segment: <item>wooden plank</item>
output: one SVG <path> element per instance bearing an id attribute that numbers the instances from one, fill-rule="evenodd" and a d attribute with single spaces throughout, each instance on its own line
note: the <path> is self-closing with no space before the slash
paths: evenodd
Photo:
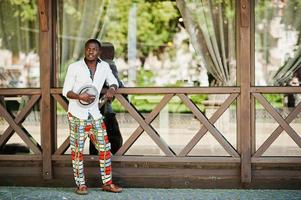
<path id="1" fill-rule="evenodd" d="M 29 179 L 30 179 L 34 176 L 40 176 L 41 174 L 41 167 L 26 166 L 18 167 L 11 167 L 0 166 L 0 177 L 3 176 L 8 177 L 12 176 L 16 177 L 20 177 L 20 178 L 24 179 L 24 177 L 27 177 Z"/>
<path id="2" fill-rule="evenodd" d="M 250 95 L 251 101 L 251 142 L 251 155 L 255 153 L 256 151 L 256 132 L 255 134 L 256 126 L 256 107 L 255 100 L 254 96 Z M 251 33 L 252 33 L 250 38 L 251 42 L 250 46 L 251 48 L 251 52 L 255 52 L 255 13 L 254 11 L 256 2 L 255 1 L 251 1 L 251 4 L 252 12 L 250 12 L 251 20 Z M 250 61 L 251 63 L 251 86 L 255 86 L 256 85 L 255 80 L 255 53 L 251 53 Z M 250 90 L 252 90 L 251 87 Z"/>
<path id="3" fill-rule="evenodd" d="M 46 11 L 45 0 L 38 0 L 38 6 L 39 16 L 40 26 L 40 30 L 43 32 L 47 32 L 49 30 L 48 25 L 48 20 Z"/>
<path id="4" fill-rule="evenodd" d="M 267 93 L 271 94 L 275 93 L 274 94 L 297 93 L 301 93 L 301 87 L 289 86 L 285 86 L 287 87 L 251 87 L 251 92 L 254 93 Z"/>
<path id="5" fill-rule="evenodd" d="M 113 156 L 112 159 L 113 161 L 124 162 L 136 162 L 134 161 L 141 162 L 164 162 L 162 163 L 171 162 L 180 162 L 185 163 L 189 162 L 204 163 L 240 163 L 240 158 L 228 157 L 163 157 L 145 156 Z"/>
<path id="6" fill-rule="evenodd" d="M 278 137 L 282 132 L 284 129 L 279 125 L 273 132 L 264 142 L 258 149 L 253 156 L 254 158 L 259 157 L 263 155 L 263 154 L 270 146 Z M 301 111 L 301 101 L 294 109 L 286 118 L 285 120 L 287 123 L 291 123 L 298 115 Z"/>
<path id="7" fill-rule="evenodd" d="M 222 163 L 240 163 L 240 158 L 228 157 L 198 157 L 194 156 L 188 157 L 180 157 L 160 156 L 115 156 L 115 154 L 112 158 L 113 163 L 114 162 L 152 162 L 165 163 L 169 162 L 180 163 L 185 163 L 189 162 L 196 163 L 217 163 L 215 164 Z M 71 161 L 71 155 L 54 155 L 53 154 L 52 159 L 56 161 Z M 84 160 L 87 161 L 98 161 L 98 156 L 96 156 L 84 155 Z"/>
<path id="8" fill-rule="evenodd" d="M 266 169 L 264 170 L 254 170 L 253 172 L 254 178 L 269 179 L 291 179 L 300 180 L 301 178 L 301 170 L 288 170 L 284 169 L 282 170 L 270 169 Z"/>
<path id="9" fill-rule="evenodd" d="M 196 177 L 199 179 L 211 179 L 218 179 L 233 178 L 237 178 L 239 175 L 239 170 L 236 168 L 231 169 L 227 169 L 227 168 L 222 170 L 216 169 L 189 169 L 185 168 L 180 170 L 179 169 L 171 168 L 145 168 L 142 170 L 137 170 L 137 168 L 114 168 L 118 173 L 119 175 L 124 176 L 144 177 L 148 177 L 150 176 L 158 178 L 168 177 L 173 178 L 177 177 L 181 177 L 183 182 L 183 178 L 192 177 Z"/>
<path id="10" fill-rule="evenodd" d="M 246 27 L 247 29 L 250 25 L 250 14 L 249 1 L 247 0 L 240 0 L 240 17 L 241 27 Z"/>
<path id="11" fill-rule="evenodd" d="M 236 14 L 235 27 L 236 35 L 237 35 L 235 39 L 236 39 L 236 63 L 236 85 L 240 86 L 241 78 L 241 66 L 240 61 L 241 55 L 240 56 L 241 49 L 241 45 L 240 47 L 241 41 L 241 40 L 239 36 L 240 30 L 240 19 L 241 17 L 239 13 L 240 11 L 240 3 L 237 1 L 236 0 L 235 6 Z M 242 118 L 241 117 L 241 113 L 239 108 L 241 107 L 241 99 L 240 96 L 237 100 L 237 106 L 236 113 L 237 117 L 236 121 L 237 125 L 237 131 L 236 144 L 238 153 L 241 154 L 241 143 L 240 136 L 241 138 L 240 132 L 241 134 L 240 126 Z"/>
<path id="12" fill-rule="evenodd" d="M 0 103 L 0 112 L 1 114 L 4 118 L 16 132 L 21 138 L 35 154 L 41 154 L 41 150 L 37 142 L 26 132 L 25 133 L 25 129 L 23 129 L 17 124 L 12 117 Z"/>
<path id="13" fill-rule="evenodd" d="M 255 132 L 256 128 L 256 105 L 254 96 L 251 95 L 251 155 L 253 155 L 256 151 L 256 130 Z"/>
<path id="14" fill-rule="evenodd" d="M 121 95 L 119 94 L 117 94 L 115 95 L 118 100 L 131 115 L 140 125 L 159 147 L 167 156 L 175 156 L 175 154 L 165 142 L 159 135 L 150 125 L 146 123 L 139 113 L 138 113 L 136 109 L 134 109 L 132 105 L 130 105 L 128 101 Z"/>
<path id="15" fill-rule="evenodd" d="M 29 115 L 32 108 L 35 104 L 40 98 L 40 95 L 33 95 L 30 99 L 26 105 L 15 118 L 14 120 L 16 124 L 19 124 Z M 13 134 L 14 133 L 14 129 L 10 126 L 2 133 L 4 134 L 0 135 L 0 147 L 6 143 L 10 138 Z"/>
<path id="16" fill-rule="evenodd" d="M 178 156 L 187 156 L 187 155 L 194 147 L 206 133 L 209 130 L 204 126 L 202 126 L 200 130 L 197 133 L 182 150 L 179 154 Z M 220 107 L 211 117 L 209 120 L 210 123 L 213 124 L 218 120 L 220 116 L 224 113 L 231 104 L 238 96 L 238 94 L 231 94 Z"/>
<path id="17" fill-rule="evenodd" d="M 230 155 L 237 158 L 240 157 L 239 155 L 233 147 L 223 136 L 208 120 L 201 112 L 198 108 L 186 95 L 182 94 L 177 94 L 177 95 L 192 112 L 197 118 L 209 131 L 213 136 Z"/>
<path id="18" fill-rule="evenodd" d="M 118 151 L 114 154 L 117 156 L 123 155 L 133 144 L 139 137 L 143 132 L 144 129 L 140 126 L 131 134 L 131 135 Z M 175 94 L 166 94 L 159 103 L 149 115 L 145 118 L 145 122 L 148 124 L 150 124 L 156 117 L 159 113 L 165 106 L 170 100 L 174 95 Z"/>
<path id="19" fill-rule="evenodd" d="M 273 107 L 261 94 L 257 93 L 253 93 L 253 94 L 256 98 L 263 106 L 268 112 L 279 124 L 287 133 L 294 141 L 301 149 L 301 138 L 298 134 L 282 117 Z"/>
<path id="20" fill-rule="evenodd" d="M 240 114 L 239 127 L 240 148 L 241 158 L 241 183 L 251 183 L 251 105 L 251 97 L 250 93 L 251 81 L 251 36 L 251 19 L 250 15 L 251 11 L 251 1 L 247 0 L 238 1 L 239 8 L 238 11 L 240 18 L 238 19 L 240 23 L 235 23 L 239 25 L 238 39 L 239 53 L 237 58 L 240 68 L 239 67 L 240 88 L 241 94 L 239 100 L 239 110 Z"/>
<path id="21" fill-rule="evenodd" d="M 31 161 L 42 160 L 42 156 L 40 155 L 24 154 L 14 155 L 10 155 L 0 154 L 0 161 Z"/>
<path id="22" fill-rule="evenodd" d="M 65 101 L 61 95 L 57 94 L 52 94 L 52 95 L 54 98 L 64 109 L 66 112 L 68 109 L 68 102 Z"/>
<path id="23" fill-rule="evenodd" d="M 32 95 L 40 95 L 41 93 L 41 89 L 34 89 L 24 88 L 20 89 L 14 88 L 15 89 L 9 88 L 1 88 L 0 91 L 0 95 L 3 96 L 15 96 Z"/>
<path id="24" fill-rule="evenodd" d="M 53 71 L 54 62 L 55 58 L 54 50 L 56 49 L 54 40 L 53 40 L 55 32 L 52 25 L 53 21 L 51 19 L 55 17 L 55 13 L 53 11 L 53 5 L 54 1 L 49 0 L 39 1 L 45 3 L 45 17 L 47 18 L 48 26 L 48 30 L 43 30 L 43 27 L 40 27 L 39 44 L 40 66 L 40 82 L 42 94 L 41 103 L 41 140 L 43 151 L 43 178 L 46 180 L 52 179 L 53 177 L 51 156 L 55 145 L 54 142 L 54 122 L 54 112 L 55 114 L 53 99 L 51 98 L 50 89 L 53 84 L 52 80 L 54 76 Z"/>
<path id="25" fill-rule="evenodd" d="M 253 157 L 252 159 L 252 163 L 254 163 L 259 164 L 257 163 L 266 164 L 264 163 L 273 164 L 301 164 L 301 157 L 264 157 L 256 158 L 258 157 Z"/>
<path id="26" fill-rule="evenodd" d="M 187 87 L 175 88 L 161 87 L 157 87 L 137 88 L 138 87 L 132 88 L 128 87 L 126 88 L 119 88 L 116 92 L 116 94 L 172 94 L 176 93 L 195 94 L 203 94 L 201 93 L 208 94 L 222 94 L 237 93 L 241 92 L 239 87 Z M 62 93 L 62 89 L 60 88 L 52 88 L 51 91 L 52 94 L 60 94 Z"/>

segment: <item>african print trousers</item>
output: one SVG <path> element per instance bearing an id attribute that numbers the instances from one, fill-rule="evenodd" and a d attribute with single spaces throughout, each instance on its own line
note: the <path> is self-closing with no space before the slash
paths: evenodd
<path id="1" fill-rule="evenodd" d="M 112 182 L 111 154 L 110 149 L 111 147 L 108 138 L 105 125 L 102 118 L 97 120 L 94 120 L 91 115 L 88 119 L 81 119 L 77 118 L 69 113 L 68 112 L 68 117 L 70 132 L 70 141 L 71 151 L 73 170 L 75 181 L 77 186 L 85 185 L 85 178 L 83 160 L 83 156 L 84 144 L 87 137 L 92 141 L 99 153 L 99 157 L 100 171 L 101 177 L 103 184 L 111 184 Z"/>

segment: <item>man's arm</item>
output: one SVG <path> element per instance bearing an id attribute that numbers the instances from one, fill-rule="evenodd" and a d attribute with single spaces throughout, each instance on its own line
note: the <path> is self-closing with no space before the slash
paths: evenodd
<path id="1" fill-rule="evenodd" d="M 96 96 L 90 95 L 87 93 L 83 93 L 79 95 L 72 91 L 68 91 L 70 92 L 67 92 L 67 97 L 70 99 L 75 99 L 87 102 L 88 103 L 90 103 L 94 101 L 95 97 Z"/>

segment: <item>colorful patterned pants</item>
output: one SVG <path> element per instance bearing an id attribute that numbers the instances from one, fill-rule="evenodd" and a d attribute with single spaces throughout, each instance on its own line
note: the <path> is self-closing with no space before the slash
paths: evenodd
<path id="1" fill-rule="evenodd" d="M 86 120 L 80 119 L 75 117 L 69 113 L 68 114 L 69 125 L 70 131 L 70 141 L 72 160 L 73 169 L 75 181 L 78 186 L 85 185 L 85 180 L 83 160 L 83 156 L 84 144 L 87 137 L 88 136 L 95 146 L 99 153 L 99 157 L 100 171 L 101 177 L 103 184 L 112 184 L 111 154 L 110 149 L 111 147 L 108 138 L 105 125 L 102 119 L 94 120 L 91 116 Z"/>

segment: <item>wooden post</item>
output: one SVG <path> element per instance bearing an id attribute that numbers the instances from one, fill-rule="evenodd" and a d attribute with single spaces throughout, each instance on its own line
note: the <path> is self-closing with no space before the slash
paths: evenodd
<path id="1" fill-rule="evenodd" d="M 241 89 L 241 93 L 239 101 L 239 105 L 240 121 L 239 126 L 241 162 L 241 183 L 251 183 L 251 44 L 250 40 L 251 36 L 251 0 L 240 0 L 238 8 L 239 18 L 239 31 L 238 33 L 239 37 L 238 41 L 239 49 L 238 59 L 239 67 L 239 80 Z"/>
<path id="2" fill-rule="evenodd" d="M 38 4 L 40 19 L 40 37 L 39 41 L 40 67 L 40 82 L 41 92 L 42 96 L 40 104 L 41 112 L 41 137 L 43 166 L 43 179 L 52 179 L 53 175 L 52 170 L 52 159 L 51 159 L 54 143 L 53 133 L 54 133 L 53 102 L 50 91 L 52 84 L 52 79 L 53 75 L 52 71 L 53 61 L 53 44 L 54 46 L 53 40 L 52 17 L 52 0 L 38 0 Z"/>

